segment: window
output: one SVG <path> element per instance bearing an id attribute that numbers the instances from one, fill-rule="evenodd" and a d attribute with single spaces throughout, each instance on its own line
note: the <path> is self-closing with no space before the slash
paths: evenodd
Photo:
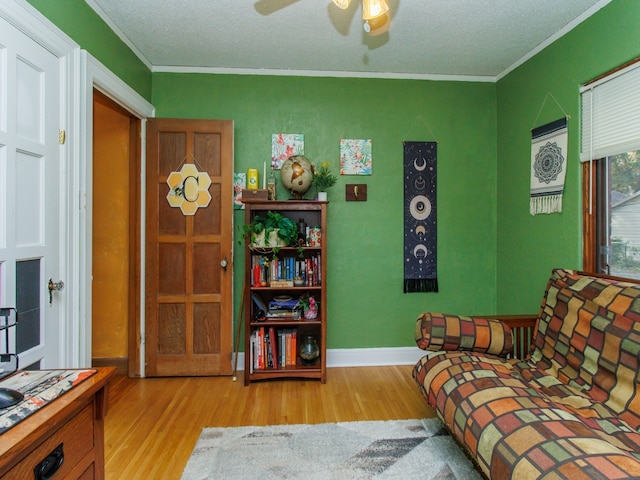
<path id="1" fill-rule="evenodd" d="M 594 271 L 622 277 L 640 278 L 640 151 L 634 151 L 601 159 L 593 163 L 594 201 L 592 217 L 594 233 L 592 249 L 590 255 L 593 255 Z"/>
<path id="2" fill-rule="evenodd" d="M 640 58 L 594 80 L 581 88 L 582 112 L 582 128 L 581 161 L 585 162 L 583 168 L 583 270 L 640 279 Z"/>

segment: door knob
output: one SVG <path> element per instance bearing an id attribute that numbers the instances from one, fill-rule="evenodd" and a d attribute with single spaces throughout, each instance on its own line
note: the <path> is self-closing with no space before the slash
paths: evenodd
<path id="1" fill-rule="evenodd" d="M 49 301 L 50 305 L 52 304 L 53 294 L 54 291 L 59 291 L 63 290 L 64 286 L 64 282 L 62 281 L 54 282 L 50 277 L 48 284 L 49 297 Z"/>
<path id="2" fill-rule="evenodd" d="M 225 258 L 221 260 L 220 264 L 224 271 L 226 272 L 227 267 L 228 263 L 227 259 Z"/>

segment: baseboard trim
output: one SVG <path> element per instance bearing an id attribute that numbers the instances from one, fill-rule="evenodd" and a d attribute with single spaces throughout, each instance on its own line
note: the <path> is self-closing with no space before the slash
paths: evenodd
<path id="1" fill-rule="evenodd" d="M 384 347 L 382 348 L 335 349 L 327 349 L 327 368 L 342 367 L 376 366 L 399 365 L 414 365 L 426 352 L 416 347 Z M 244 352 L 239 352 L 238 357 L 238 370 L 244 370 Z"/>
<path id="2" fill-rule="evenodd" d="M 112 366 L 116 367 L 116 371 L 120 374 L 127 375 L 128 373 L 128 357 L 116 357 L 114 358 L 92 358 L 92 367 L 101 367 Z"/>

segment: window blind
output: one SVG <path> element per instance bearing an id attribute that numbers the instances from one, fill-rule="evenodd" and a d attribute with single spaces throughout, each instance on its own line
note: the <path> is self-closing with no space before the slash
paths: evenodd
<path id="1" fill-rule="evenodd" d="M 624 153 L 640 149 L 640 62 L 636 62 L 580 88 L 582 108 L 582 131 L 580 161 L 586 161 Z"/>

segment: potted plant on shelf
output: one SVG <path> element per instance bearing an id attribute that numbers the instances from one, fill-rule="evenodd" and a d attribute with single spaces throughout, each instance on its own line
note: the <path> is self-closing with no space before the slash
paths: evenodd
<path id="1" fill-rule="evenodd" d="M 305 319 L 310 320 L 317 318 L 318 312 L 318 306 L 316 301 L 314 297 L 307 292 L 303 295 L 300 298 L 296 307 L 303 310 L 303 315 Z"/>
<path id="2" fill-rule="evenodd" d="M 263 248 L 278 248 L 283 246 L 296 245 L 298 237 L 297 226 L 294 221 L 278 212 L 267 211 L 265 215 L 258 214 L 254 216 L 251 225 L 244 225 L 244 235 L 250 237 L 250 247 Z"/>
<path id="3" fill-rule="evenodd" d="M 314 169 L 313 183 L 316 187 L 318 195 L 318 200 L 326 201 L 327 197 L 326 190 L 337 183 L 338 177 L 330 171 L 331 164 L 328 162 L 322 162 L 319 168 Z"/>

